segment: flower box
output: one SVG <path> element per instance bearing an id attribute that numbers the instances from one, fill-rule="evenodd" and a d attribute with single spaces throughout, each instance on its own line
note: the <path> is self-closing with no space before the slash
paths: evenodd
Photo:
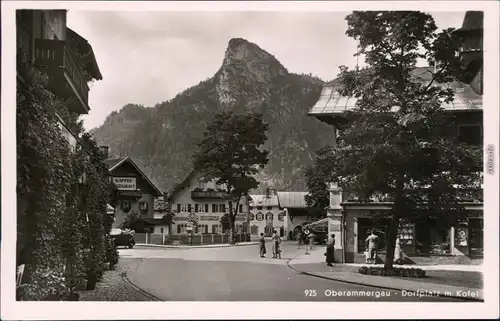
<path id="1" fill-rule="evenodd" d="M 417 268 L 395 268 L 387 270 L 382 267 L 368 267 L 364 266 L 359 268 L 358 273 L 367 275 L 384 276 L 393 276 L 404 277 L 421 278 L 427 276 L 424 270 Z"/>

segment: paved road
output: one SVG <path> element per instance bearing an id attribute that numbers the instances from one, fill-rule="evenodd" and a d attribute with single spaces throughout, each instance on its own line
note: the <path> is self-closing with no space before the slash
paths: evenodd
<path id="1" fill-rule="evenodd" d="M 462 302 L 451 298 L 405 296 L 400 292 L 355 285 L 303 275 L 287 267 L 287 261 L 298 254 L 295 244 L 283 243 L 283 259 L 259 258 L 257 246 L 249 246 L 218 248 L 181 249 L 147 248 L 121 249 L 120 254 L 123 259 L 132 261 L 127 273 L 128 279 L 135 285 L 164 301 L 312 301 L 435 301 Z M 344 291 L 343 295 L 338 294 Z"/>

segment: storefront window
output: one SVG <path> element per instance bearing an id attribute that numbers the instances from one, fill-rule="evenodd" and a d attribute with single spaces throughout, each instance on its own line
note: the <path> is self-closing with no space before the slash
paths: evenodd
<path id="1" fill-rule="evenodd" d="M 422 222 L 416 223 L 416 249 L 418 254 L 430 254 L 439 255 L 450 254 L 450 228 L 439 224 L 433 219 L 429 219 Z"/>
<path id="2" fill-rule="evenodd" d="M 469 218 L 469 242 L 470 250 L 469 254 L 472 256 L 483 256 L 484 247 L 483 242 L 483 218 Z"/>

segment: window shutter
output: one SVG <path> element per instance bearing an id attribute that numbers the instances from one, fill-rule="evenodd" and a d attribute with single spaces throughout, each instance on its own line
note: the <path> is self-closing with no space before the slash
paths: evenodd
<path id="1" fill-rule="evenodd" d="M 191 212 L 191 204 L 188 204 L 188 212 Z"/>
<path id="2" fill-rule="evenodd" d="M 181 211 L 181 204 L 179 204 L 181 203 L 177 204 L 177 212 L 180 213 Z"/>
<path id="3" fill-rule="evenodd" d="M 199 205 L 197 204 L 195 204 L 195 212 L 199 212 Z"/>

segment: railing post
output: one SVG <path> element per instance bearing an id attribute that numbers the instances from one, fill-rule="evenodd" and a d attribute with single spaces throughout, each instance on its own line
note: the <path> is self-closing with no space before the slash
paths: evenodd
<path id="1" fill-rule="evenodd" d="M 214 234 L 211 234 L 211 244 L 214 244 Z"/>
<path id="2" fill-rule="evenodd" d="M 199 234 L 201 235 L 200 239 L 200 243 L 202 243 L 199 245 L 203 245 L 203 233 Z"/>

